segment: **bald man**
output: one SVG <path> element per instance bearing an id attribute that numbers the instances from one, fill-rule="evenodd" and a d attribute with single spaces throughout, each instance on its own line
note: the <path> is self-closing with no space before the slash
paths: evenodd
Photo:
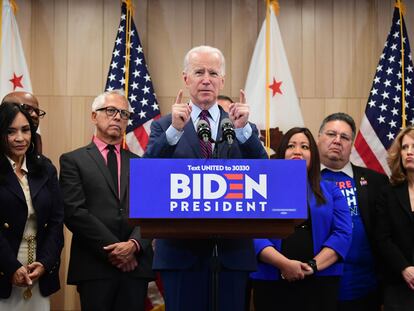
<path id="1" fill-rule="evenodd" d="M 3 98 L 2 102 L 10 102 L 18 104 L 23 105 L 30 115 L 34 125 L 37 131 L 39 126 L 39 122 L 40 118 L 43 118 L 46 112 L 40 109 L 39 108 L 39 104 L 37 98 L 32 94 L 28 92 L 20 91 L 15 91 L 17 92 L 12 92 L 8 94 Z M 42 145 L 41 136 L 38 134 L 36 134 L 37 143 L 38 149 L 38 153 L 41 154 L 42 152 Z"/>

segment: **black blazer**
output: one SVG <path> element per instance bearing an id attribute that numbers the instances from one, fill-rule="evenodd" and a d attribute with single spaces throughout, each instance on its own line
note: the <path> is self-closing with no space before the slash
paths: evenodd
<path id="1" fill-rule="evenodd" d="M 47 158 L 39 155 L 42 168 L 38 175 L 33 173 L 33 164 L 27 158 L 28 180 L 33 207 L 36 213 L 37 226 L 36 253 L 36 260 L 43 264 L 46 272 L 39 280 L 40 293 L 45 297 L 60 289 L 59 274 L 60 256 L 64 241 L 63 236 L 63 206 L 55 168 Z M 10 280 L 15 271 L 25 263 L 20 263 L 17 259 L 17 254 L 23 234 L 27 218 L 28 209 L 23 191 L 15 174 L 6 157 L 0 155 L 0 164 L 6 171 L 5 179 L 0 181 L 0 298 L 6 298 L 10 296 L 12 288 Z"/>
<path id="2" fill-rule="evenodd" d="M 153 269 L 188 269 L 212 256 L 212 241 L 208 239 L 201 240 L 157 239 L 156 243 Z M 202 158 L 197 135 L 191 120 L 185 126 L 183 135 L 175 146 L 170 146 L 167 141 L 165 132 L 171 124 L 172 120 L 171 114 L 151 123 L 151 134 L 145 157 L 154 158 Z M 218 249 L 218 256 L 221 263 L 224 267 L 235 270 L 255 271 L 256 267 L 256 261 L 252 239 L 221 239 L 217 241 Z M 244 144 L 240 144 L 236 138 L 230 150 L 227 144 L 221 144 L 216 152 L 219 158 L 267 158 L 267 155 L 259 139 L 257 129 L 255 125 L 251 124 L 253 131 L 252 136 Z M 224 118 L 228 118 L 228 114 L 220 107 L 220 121 Z M 217 136 L 221 138 L 221 129 L 219 128 Z"/>
<path id="3" fill-rule="evenodd" d="M 388 177 L 370 169 L 358 166 L 352 164 L 352 167 L 354 175 L 354 180 L 356 185 L 358 205 L 367 235 L 374 253 L 376 252 L 375 233 L 375 215 L 376 201 L 378 200 L 379 190 L 384 186 L 389 184 Z"/>
<path id="4" fill-rule="evenodd" d="M 129 272 L 132 276 L 152 279 L 154 275 L 151 268 L 153 254 L 151 241 L 141 238 L 139 227 L 128 224 L 129 210 L 129 159 L 137 156 L 129 151 L 121 150 L 120 198 L 118 197 L 113 180 L 102 156 L 94 142 L 86 146 L 62 155 L 60 159 L 60 184 L 64 200 L 65 218 L 65 223 L 69 230 L 73 233 L 68 274 L 68 284 L 77 284 L 81 281 L 110 278 L 122 272 L 109 262 L 107 252 L 102 249 L 106 245 L 131 239 L 137 240 L 141 247 L 141 252 L 136 256 L 139 264 L 135 271 Z"/>
<path id="5" fill-rule="evenodd" d="M 376 237 L 380 253 L 384 263 L 384 271 L 387 282 L 404 282 L 401 273 L 406 267 L 414 265 L 414 220 L 411 208 L 408 190 L 408 182 L 396 186 L 392 185 L 383 188 L 380 194 L 380 198 L 377 205 L 377 220 Z"/>

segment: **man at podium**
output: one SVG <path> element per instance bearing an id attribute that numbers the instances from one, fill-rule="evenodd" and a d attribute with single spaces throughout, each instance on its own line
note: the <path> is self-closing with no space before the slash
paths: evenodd
<path id="1" fill-rule="evenodd" d="M 240 90 L 240 101 L 231 105 L 227 114 L 217 103 L 217 98 L 224 85 L 225 69 L 225 60 L 221 50 L 208 46 L 199 46 L 189 50 L 184 59 L 183 80 L 190 97 L 190 102 L 182 102 L 183 90 L 179 91 L 175 102 L 172 106 L 172 113 L 152 123 L 150 139 L 145 157 L 158 158 L 268 158 L 259 138 L 257 129 L 254 124 L 248 122 L 250 108 L 246 102 L 244 92 Z M 218 310 L 244 310 L 245 290 L 249 272 L 257 269 L 252 239 L 158 239 L 156 242 L 153 269 L 161 272 L 165 293 L 166 308 L 170 311 L 210 310 L 212 305 L 211 296 L 212 288 L 211 283 L 213 251 L 217 257 L 219 273 L 218 280 Z M 229 127 L 234 129 L 234 138 L 222 144 L 217 143 Z"/>

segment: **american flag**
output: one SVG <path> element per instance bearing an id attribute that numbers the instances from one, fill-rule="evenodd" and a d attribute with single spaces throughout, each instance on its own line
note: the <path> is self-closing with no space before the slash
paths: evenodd
<path id="1" fill-rule="evenodd" d="M 129 100 L 133 113 L 129 121 L 126 132 L 126 142 L 128 149 L 142 157 L 148 142 L 151 122 L 160 117 L 160 111 L 149 72 L 146 64 L 142 46 L 132 16 L 132 9 L 123 0 L 121 12 L 121 19 L 116 38 L 106 85 L 105 90 L 124 89 Z M 127 53 L 130 53 L 127 59 Z"/>
<path id="2" fill-rule="evenodd" d="M 389 33 L 377 67 L 376 72 L 359 132 L 356 138 L 351 158 L 352 162 L 358 165 L 364 166 L 385 174 L 390 175 L 390 170 L 387 164 L 387 151 L 400 130 L 403 126 L 402 97 L 404 91 L 405 97 L 405 116 L 406 125 L 414 125 L 414 90 L 413 86 L 414 80 L 412 57 L 405 24 L 403 19 L 400 21 L 400 7 L 396 4 L 393 17 L 391 29 Z M 401 39 L 403 40 L 404 52 L 404 63 L 402 62 Z M 402 21 L 402 30 L 403 36 L 401 33 L 401 21 Z M 401 70 L 404 65 L 404 71 Z"/>

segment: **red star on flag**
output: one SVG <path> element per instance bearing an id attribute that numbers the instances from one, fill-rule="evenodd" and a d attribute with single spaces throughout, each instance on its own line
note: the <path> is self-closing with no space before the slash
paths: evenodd
<path id="1" fill-rule="evenodd" d="M 23 75 L 19 76 L 15 76 L 17 75 L 14 73 L 13 74 L 13 78 L 9 80 L 9 81 L 13 83 L 13 91 L 18 87 L 23 88 L 23 86 L 21 82 L 21 81 L 23 77 Z"/>
<path id="2" fill-rule="evenodd" d="M 282 83 L 282 81 L 278 82 L 276 81 L 274 77 L 273 78 L 273 83 L 270 85 L 269 86 L 270 89 L 272 89 L 272 94 L 273 92 L 272 97 L 273 97 L 277 94 L 275 93 L 283 94 L 280 88 Z"/>

